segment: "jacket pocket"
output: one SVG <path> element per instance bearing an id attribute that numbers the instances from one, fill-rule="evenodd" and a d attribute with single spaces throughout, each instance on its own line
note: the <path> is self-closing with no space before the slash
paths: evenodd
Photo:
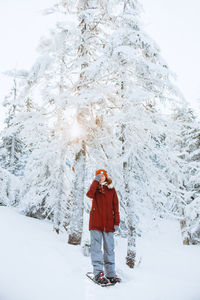
<path id="1" fill-rule="evenodd" d="M 97 208 L 92 208 L 90 212 L 91 214 L 95 213 L 96 209 Z"/>

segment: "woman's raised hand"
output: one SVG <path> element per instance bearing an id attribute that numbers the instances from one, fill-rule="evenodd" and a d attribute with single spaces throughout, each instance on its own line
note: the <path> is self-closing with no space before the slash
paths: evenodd
<path id="1" fill-rule="evenodd" d="M 93 179 L 99 182 L 101 178 L 101 174 L 99 174 Z"/>

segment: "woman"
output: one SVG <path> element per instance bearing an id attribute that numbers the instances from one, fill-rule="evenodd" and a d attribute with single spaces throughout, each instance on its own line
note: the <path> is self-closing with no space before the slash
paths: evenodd
<path id="1" fill-rule="evenodd" d="M 116 276 L 115 269 L 114 239 L 114 232 L 118 230 L 120 221 L 118 199 L 117 194 L 115 188 L 111 185 L 112 181 L 108 176 L 106 170 L 100 169 L 95 172 L 95 177 L 86 195 L 90 198 L 93 199 L 90 214 L 89 226 L 91 241 L 91 257 L 95 279 L 99 283 L 104 284 L 109 283 L 109 281 L 113 283 L 120 282 L 120 279 Z M 103 239 L 103 244 L 104 254 L 101 249 L 102 243 Z M 105 276 L 103 270 L 103 264 L 105 271 Z"/>

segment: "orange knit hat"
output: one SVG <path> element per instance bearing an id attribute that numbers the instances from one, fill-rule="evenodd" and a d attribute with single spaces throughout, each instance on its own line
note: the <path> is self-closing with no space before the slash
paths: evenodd
<path id="1" fill-rule="evenodd" d="M 106 170 L 102 169 L 98 169 L 95 174 L 95 176 L 99 174 L 104 174 L 107 180 L 108 176 Z"/>

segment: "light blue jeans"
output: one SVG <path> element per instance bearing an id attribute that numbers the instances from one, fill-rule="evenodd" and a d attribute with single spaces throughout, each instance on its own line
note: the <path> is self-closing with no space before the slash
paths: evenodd
<path id="1" fill-rule="evenodd" d="M 105 271 L 105 275 L 109 277 L 113 277 L 116 276 L 115 269 L 115 263 L 114 242 L 114 233 L 112 232 L 103 232 L 95 230 L 90 230 L 91 244 L 91 259 L 93 267 L 93 272 L 96 276 L 99 272 L 103 271 L 103 266 Z M 102 239 L 103 241 L 103 253 L 102 250 Z"/>

